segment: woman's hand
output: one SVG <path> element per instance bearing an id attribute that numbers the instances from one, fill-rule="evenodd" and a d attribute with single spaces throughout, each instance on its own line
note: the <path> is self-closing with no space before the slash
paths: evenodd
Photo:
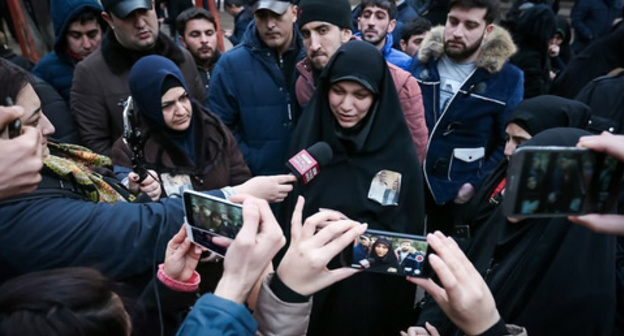
<path id="1" fill-rule="evenodd" d="M 310 295 L 336 282 L 346 278 L 358 272 L 355 268 L 344 267 L 330 271 L 327 267 L 329 261 L 351 244 L 357 237 L 365 232 L 368 226 L 348 219 L 344 219 L 344 215 L 338 212 L 327 210 L 315 214 L 306 219 L 302 226 L 302 215 L 304 203 L 303 197 L 299 197 L 291 220 L 291 243 L 277 270 L 277 274 L 284 284 L 294 291 L 305 296 Z"/>
<path id="2" fill-rule="evenodd" d="M 454 324 L 465 333 L 469 335 L 477 335 L 484 332 L 497 323 L 500 319 L 493 296 L 484 280 L 453 239 L 438 232 L 427 236 L 428 245 L 436 252 L 429 255 L 429 263 L 439 278 L 443 287 L 438 286 L 432 279 L 408 277 L 408 280 L 418 285 L 428 292 Z"/>
<path id="3" fill-rule="evenodd" d="M 134 172 L 130 172 L 128 175 L 128 189 L 134 194 L 138 194 L 140 191 L 146 194 L 155 202 L 159 200 L 162 193 L 161 185 L 158 179 L 158 174 L 153 170 L 148 170 L 148 174 L 146 178 L 139 184 L 139 175 Z"/>
<path id="4" fill-rule="evenodd" d="M 294 175 L 286 174 L 281 175 L 261 176 L 257 176 L 238 186 L 232 187 L 236 190 L 237 194 L 247 194 L 271 202 L 282 202 L 293 189 L 292 183 L 298 181 Z"/>
<path id="5" fill-rule="evenodd" d="M 169 241 L 167 246 L 163 270 L 168 277 L 174 280 L 182 282 L 187 282 L 193 274 L 197 265 L 202 252 L 200 247 L 195 245 L 187 238 L 187 234 L 184 225 L 183 225 L 176 235 Z"/>
<path id="6" fill-rule="evenodd" d="M 243 225 L 236 237 L 229 245 L 224 261 L 224 273 L 214 293 L 216 295 L 235 302 L 242 303 L 247 299 L 254 285 L 274 256 L 284 245 L 286 241 L 278 222 L 273 215 L 267 202 L 256 198 L 237 195 L 233 201 L 243 201 Z M 212 241 L 218 244 L 226 243 L 227 239 L 221 240 L 216 238 Z"/>

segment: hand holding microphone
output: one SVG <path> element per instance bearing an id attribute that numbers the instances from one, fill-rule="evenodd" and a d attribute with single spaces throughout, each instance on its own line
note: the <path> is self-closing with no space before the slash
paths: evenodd
<path id="1" fill-rule="evenodd" d="M 333 152 L 330 146 L 325 142 L 317 142 L 311 146 L 306 150 L 302 150 L 290 159 L 288 161 L 286 165 L 294 176 L 305 184 L 307 184 L 320 173 L 320 167 L 330 163 L 333 157 Z"/>

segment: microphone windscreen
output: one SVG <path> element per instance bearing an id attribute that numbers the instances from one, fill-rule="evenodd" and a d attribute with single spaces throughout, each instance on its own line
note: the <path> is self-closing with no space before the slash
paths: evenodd
<path id="1" fill-rule="evenodd" d="M 333 151 L 329 145 L 325 142 L 317 142 L 308 148 L 307 151 L 318 163 L 319 167 L 323 166 L 327 164 L 332 160 L 333 156 Z"/>

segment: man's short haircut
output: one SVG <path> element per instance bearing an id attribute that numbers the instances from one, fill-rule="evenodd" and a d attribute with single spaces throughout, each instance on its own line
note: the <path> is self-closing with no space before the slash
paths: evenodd
<path id="1" fill-rule="evenodd" d="M 402 29 L 401 34 L 401 39 L 406 42 L 414 35 L 420 35 L 430 31 L 432 27 L 432 23 L 427 19 L 423 17 L 418 17 L 414 19 L 405 23 Z"/>
<path id="2" fill-rule="evenodd" d="M 203 19 L 207 20 L 213 24 L 216 30 L 217 25 L 214 16 L 208 11 L 202 8 L 196 7 L 192 7 L 185 10 L 178 15 L 175 22 L 178 33 L 183 37 L 185 32 L 186 26 L 188 21 L 199 19 Z"/>
<path id="3" fill-rule="evenodd" d="M 224 0 L 224 6 L 226 7 L 230 7 L 234 6 L 241 7 L 247 4 L 245 0 Z"/>
<path id="4" fill-rule="evenodd" d="M 102 34 L 105 32 L 108 25 L 101 15 L 101 10 L 91 7 L 86 7 L 81 10 L 72 18 L 64 29 L 65 29 L 61 34 L 66 35 L 70 24 L 77 22 L 81 25 L 85 25 L 87 23 L 95 20 L 98 24 Z M 60 43 L 65 43 L 64 41 Z"/>
<path id="5" fill-rule="evenodd" d="M 367 7 L 372 6 L 376 6 L 384 9 L 388 12 L 390 20 L 395 19 L 396 19 L 397 13 L 397 8 L 394 0 L 362 0 L 360 6 L 362 13 L 366 8 Z"/>
<path id="6" fill-rule="evenodd" d="M 451 0 L 449 6 L 449 10 L 455 7 L 458 7 L 466 9 L 479 8 L 486 9 L 486 13 L 484 17 L 485 22 L 489 25 L 497 20 L 499 16 L 499 1 L 495 0 Z"/>

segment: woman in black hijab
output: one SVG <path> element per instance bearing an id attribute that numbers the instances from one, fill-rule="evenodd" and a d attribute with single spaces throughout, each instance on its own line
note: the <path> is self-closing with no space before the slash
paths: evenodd
<path id="1" fill-rule="evenodd" d="M 376 240 L 371 249 L 368 260 L 370 263 L 369 271 L 383 272 L 398 273 L 400 272 L 400 268 L 397 257 L 393 249 L 390 241 L 384 238 L 380 238 Z"/>
<path id="2" fill-rule="evenodd" d="M 383 55 L 370 44 L 360 41 L 351 41 L 339 48 L 321 74 L 315 94 L 294 132 L 290 150 L 291 156 L 323 140 L 333 149 L 333 158 L 327 165 L 320 167 L 320 173 L 306 185 L 299 184 L 289 196 L 294 201 L 299 194 L 306 197 L 304 218 L 324 207 L 339 210 L 352 219 L 370 224 L 368 228 L 422 235 L 424 211 L 421 168 L 408 131 L 393 82 Z M 415 288 L 400 277 L 362 272 L 315 295 L 309 335 L 342 335 L 347 334 L 372 335 L 397 334 L 408 326 L 412 317 Z M 392 187 L 395 180 L 400 186 L 397 204 L 382 201 L 384 191 Z M 292 210 L 288 210 L 283 218 L 290 219 Z"/>
<path id="3" fill-rule="evenodd" d="M 613 323 L 613 314 L 615 310 L 614 239 L 576 227 L 564 218 L 541 218 L 518 220 L 505 218 L 498 204 L 502 201 L 507 165 L 505 161 L 490 175 L 472 200 L 465 217 L 465 222 L 470 225 L 473 238 L 463 242 L 465 253 L 487 282 L 493 294 L 502 318 L 508 323 L 524 326 L 530 335 L 607 335 Z M 589 109 L 581 103 L 553 96 L 541 96 L 522 102 L 512 114 L 507 130 L 509 138 L 505 154 L 510 156 L 519 142 L 529 145 L 544 146 L 575 146 L 580 136 L 587 133 L 574 128 L 556 129 L 535 135 L 541 131 L 562 125 L 584 127 L 589 117 Z M 418 320 L 428 321 L 440 329 L 441 334 L 452 334 L 454 327 L 431 300 Z"/>

